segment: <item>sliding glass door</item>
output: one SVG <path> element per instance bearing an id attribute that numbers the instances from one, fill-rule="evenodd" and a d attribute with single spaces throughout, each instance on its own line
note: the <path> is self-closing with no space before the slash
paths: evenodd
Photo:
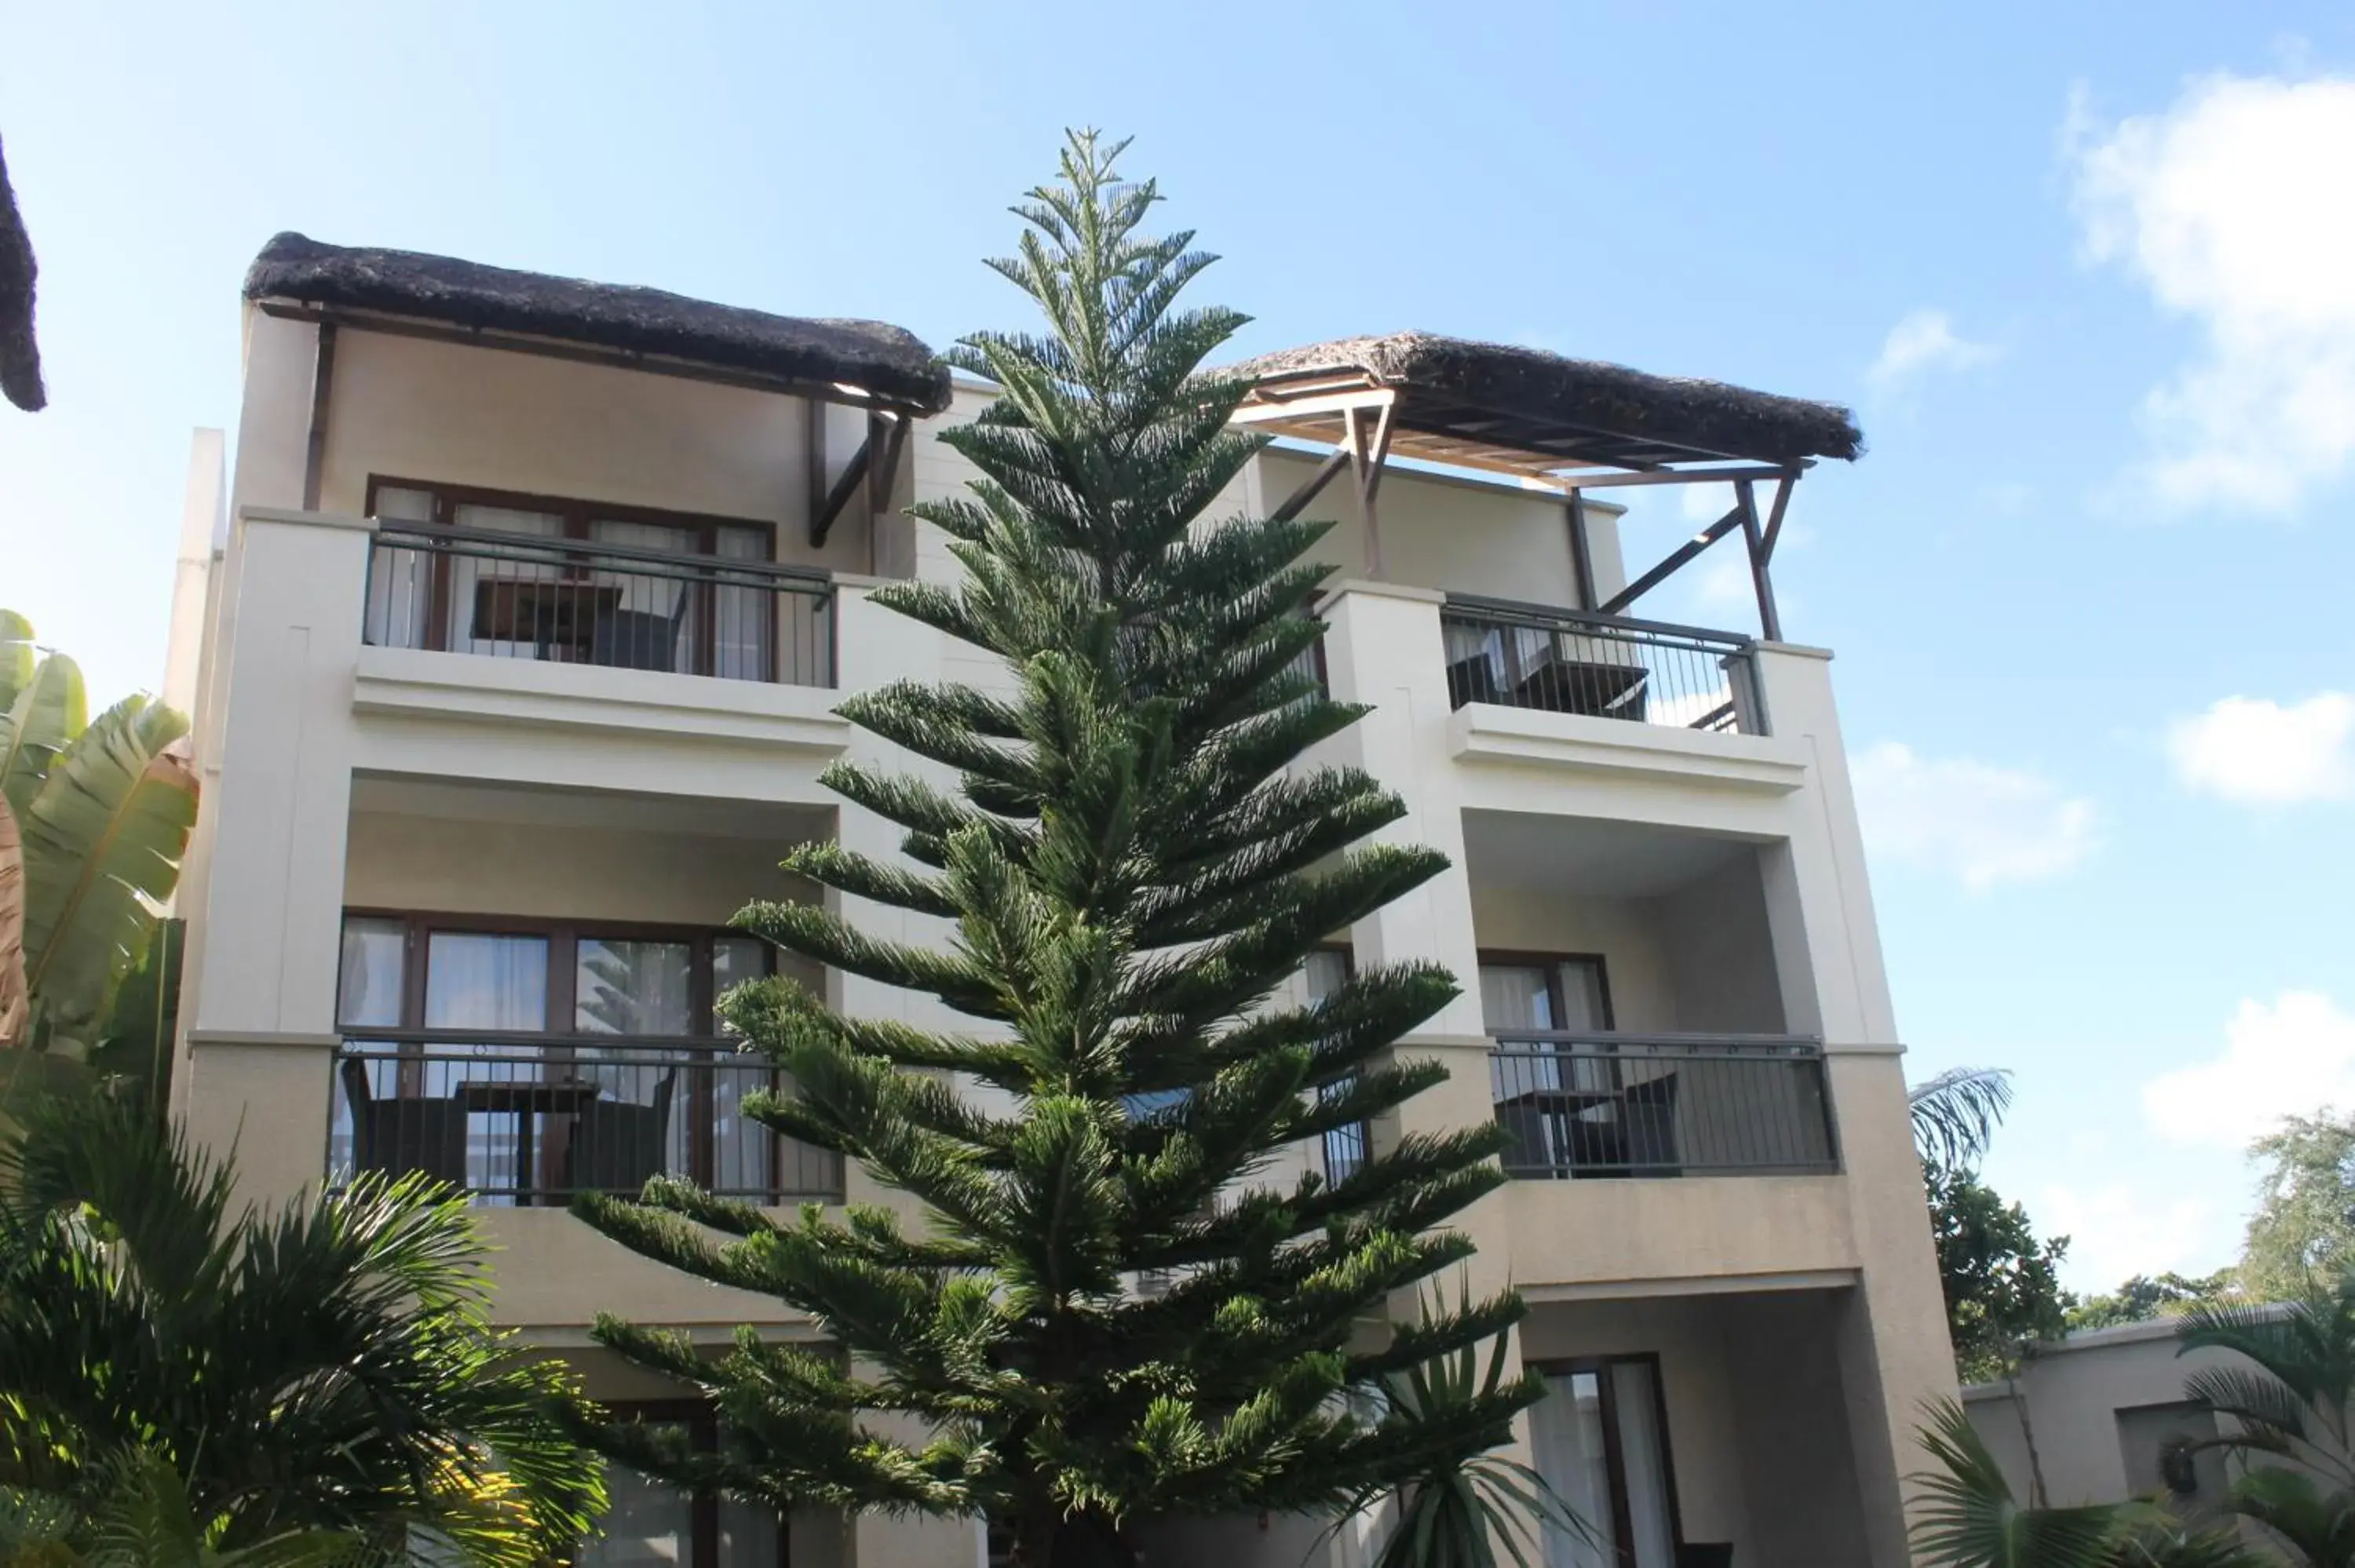
<path id="1" fill-rule="evenodd" d="M 1545 1542 L 1547 1568 L 1676 1568 L 1678 1529 L 1656 1359 L 1627 1357 L 1561 1364 L 1544 1370 L 1548 1395 L 1531 1412 L 1536 1467 L 1588 1527 L 1582 1531 L 1549 1528 Z"/>

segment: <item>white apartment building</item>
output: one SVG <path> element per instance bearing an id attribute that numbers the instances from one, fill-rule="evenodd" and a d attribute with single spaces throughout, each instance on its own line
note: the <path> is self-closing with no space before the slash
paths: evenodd
<path id="1" fill-rule="evenodd" d="M 909 334 L 876 323 L 791 320 L 655 293 L 280 236 L 255 264 L 244 298 L 244 390 L 232 464 L 199 440 L 166 692 L 194 708 L 205 796 L 178 905 L 191 924 L 176 1095 L 194 1137 L 235 1150 L 252 1195 L 285 1195 L 353 1168 L 427 1169 L 468 1189 L 496 1246 L 496 1314 L 616 1403 L 679 1398 L 590 1345 L 600 1309 L 722 1340 L 735 1323 L 806 1335 L 776 1304 L 674 1275 L 596 1235 L 564 1212 L 568 1193 L 673 1170 L 767 1202 L 884 1199 L 861 1174 L 742 1122 L 735 1097 L 766 1075 L 715 1034 L 713 994 L 775 959 L 724 923 L 751 896 L 816 895 L 774 869 L 783 845 L 826 835 L 890 855 L 898 833 L 818 787 L 829 761 L 888 750 L 831 713 L 840 693 L 901 677 L 992 680 L 984 657 L 869 603 L 879 580 L 953 573 L 943 539 L 900 510 L 971 476 L 937 435 L 983 404 Z M 1463 997 L 1406 1045 L 1455 1069 L 1401 1116 L 1428 1127 L 1497 1118 L 1510 1129 L 1509 1184 L 1469 1213 L 1480 1283 L 1513 1282 L 1534 1305 L 1518 1346 L 1551 1390 L 1526 1424 L 1527 1453 L 1637 1568 L 1894 1568 L 1906 1562 L 1901 1497 L 1922 1402 L 1955 1387 L 1827 653 L 1781 640 L 1769 570 L 1785 505 L 1810 457 L 1853 455 L 1855 431 L 1836 409 L 1519 351 L 1411 336 L 1324 344 L 1254 363 L 1261 387 L 1241 417 L 1282 437 L 1241 480 L 1232 507 L 1337 515 L 1321 668 L 1333 694 L 1374 711 L 1326 747 L 1404 795 L 1402 837 L 1444 850 L 1454 869 L 1355 928 L 1299 982 L 1312 988 L 1352 962 L 1437 959 L 1465 980 Z M 603 1563 L 975 1565 L 989 1551 L 978 1527 L 878 1520 L 771 1521 L 623 1479 Z M 1659 574 L 1623 563 L 1612 485 L 1742 478 L 1742 503 L 1702 536 L 1751 553 L 1764 634 L 1660 626 L 1629 611 Z M 1265 1518 L 1168 1529 L 1154 1561 L 1298 1563 L 1314 1529 Z M 942 1021 L 922 999 L 815 970 L 805 977 L 848 1012 Z M 1379 1124 L 1299 1157 L 1338 1166 L 1403 1130 Z M 869 927 L 921 939 L 913 916 L 861 907 Z"/>

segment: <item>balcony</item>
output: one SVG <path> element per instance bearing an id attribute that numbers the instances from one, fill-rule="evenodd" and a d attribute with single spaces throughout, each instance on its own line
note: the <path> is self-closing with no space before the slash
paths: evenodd
<path id="1" fill-rule="evenodd" d="M 634 1192 L 656 1174 L 686 1175 L 718 1195 L 765 1204 L 838 1201 L 842 1187 L 839 1157 L 774 1134 L 741 1115 L 739 1102 L 748 1091 L 774 1087 L 778 1077 L 769 1065 L 724 1040 L 634 1042 L 602 1035 L 453 1036 L 435 1032 L 375 1032 L 345 1041 L 330 1092 L 328 1167 L 331 1180 L 355 1171 L 421 1172 L 463 1191 L 477 1204 L 506 1207 L 560 1206 L 580 1192 Z"/>
<path id="2" fill-rule="evenodd" d="M 834 588 L 826 574 L 758 560 L 685 556 L 650 549 L 384 520 L 369 545 L 362 636 L 368 645 L 823 687 L 836 681 Z"/>
<path id="3" fill-rule="evenodd" d="M 1450 595 L 1441 613 L 1450 708 L 1479 703 L 1713 733 L 1761 735 L 1766 732 L 1755 683 L 1752 640 L 1739 635 L 1617 617 Z"/>
<path id="4" fill-rule="evenodd" d="M 1829 1174 L 1838 1163 L 1820 1042 L 1790 1036 L 1632 1034 L 1531 1031 L 1499 1035 L 1490 1063 L 1497 1118 L 1510 1139 L 1502 1159 L 1508 1174 L 1518 1179 L 1666 1178 L 1704 1175 Z"/>

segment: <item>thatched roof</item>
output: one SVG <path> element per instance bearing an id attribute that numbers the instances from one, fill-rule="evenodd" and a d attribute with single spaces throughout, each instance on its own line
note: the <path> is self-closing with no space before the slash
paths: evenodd
<path id="1" fill-rule="evenodd" d="M 17 408 L 33 412 L 45 407 L 46 397 L 34 330 L 36 261 L 5 170 L 5 156 L 0 156 L 0 393 Z"/>
<path id="2" fill-rule="evenodd" d="M 1417 333 L 1342 339 L 1263 355 L 1230 368 L 1262 384 L 1259 397 L 1272 402 L 1327 387 L 1370 385 L 1398 389 L 1397 425 L 1451 444 L 1523 455 L 1509 466 L 1532 470 L 1585 464 L 1641 468 L 1725 458 L 1788 464 L 1814 458 L 1855 459 L 1862 450 L 1861 436 L 1850 412 L 1833 405 L 1753 391 L 1716 382 L 1651 375 L 1613 364 L 1574 359 L 1541 351 Z"/>
<path id="3" fill-rule="evenodd" d="M 371 320 L 454 329 L 513 346 L 570 345 L 601 357 L 645 358 L 650 368 L 718 372 L 713 378 L 821 390 L 839 386 L 862 389 L 887 406 L 930 415 L 948 407 L 949 375 L 922 341 L 901 327 L 864 320 L 797 318 L 704 302 L 657 290 L 562 278 L 408 251 L 330 246 L 294 233 L 281 233 L 262 249 L 246 277 L 244 298 L 270 308 L 309 311 L 365 323 Z"/>

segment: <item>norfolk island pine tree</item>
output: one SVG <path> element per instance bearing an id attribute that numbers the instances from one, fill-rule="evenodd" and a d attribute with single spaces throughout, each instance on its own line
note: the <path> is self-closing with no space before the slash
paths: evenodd
<path id="1" fill-rule="evenodd" d="M 1316 1004 L 1284 1005 L 1277 993 L 1316 946 L 1444 869 L 1435 851 L 1368 840 L 1404 816 L 1401 801 L 1360 770 L 1296 766 L 1304 751 L 1359 719 L 1300 670 L 1322 628 L 1304 609 L 1327 569 L 1305 558 L 1327 524 L 1206 515 L 1262 443 L 1228 427 L 1246 385 L 1203 368 L 1247 318 L 1175 303 L 1212 257 L 1138 231 L 1157 191 L 1116 176 L 1120 145 L 1073 132 L 1055 183 L 1029 192 L 1018 256 L 991 263 L 1047 316 L 1043 335 L 975 334 L 948 357 L 1000 390 L 978 418 L 939 437 L 980 472 L 965 495 L 910 509 L 949 536 L 961 583 L 891 582 L 874 599 L 1007 662 L 1007 691 L 904 682 L 849 695 L 839 713 L 946 772 L 954 789 L 846 761 L 825 776 L 833 791 L 904 830 L 902 864 L 824 842 L 795 847 L 784 867 L 841 894 L 954 923 L 943 951 L 871 938 L 819 904 L 752 903 L 735 922 L 790 952 L 939 1001 L 976 1025 L 956 1033 L 839 1015 L 783 977 L 731 991 L 723 1013 L 793 1087 L 746 1098 L 745 1114 L 780 1133 L 840 1153 L 911 1204 L 784 1216 L 659 1177 L 637 1198 L 583 1194 L 576 1212 L 631 1248 L 709 1280 L 767 1294 L 812 1317 L 832 1351 L 767 1343 L 747 1330 L 717 1359 L 674 1335 L 601 1318 L 602 1343 L 707 1395 L 722 1431 L 717 1453 L 691 1453 L 675 1432 L 621 1423 L 598 1435 L 607 1451 L 654 1474 L 772 1503 L 986 1517 L 1009 1526 L 1027 1568 L 1125 1559 L 1123 1523 L 1161 1517 L 1348 1509 L 1377 1489 L 1500 1445 L 1542 1383 L 1518 1376 L 1435 1414 L 1382 1399 L 1385 1378 L 1508 1331 L 1525 1308 L 1509 1291 L 1393 1324 L 1391 1308 L 1473 1251 L 1445 1222 L 1501 1182 L 1494 1126 L 1399 1136 L 1340 1181 L 1261 1179 L 1283 1150 L 1389 1114 L 1448 1075 L 1391 1048 L 1458 994 L 1452 976 L 1427 962 L 1369 967 Z"/>

